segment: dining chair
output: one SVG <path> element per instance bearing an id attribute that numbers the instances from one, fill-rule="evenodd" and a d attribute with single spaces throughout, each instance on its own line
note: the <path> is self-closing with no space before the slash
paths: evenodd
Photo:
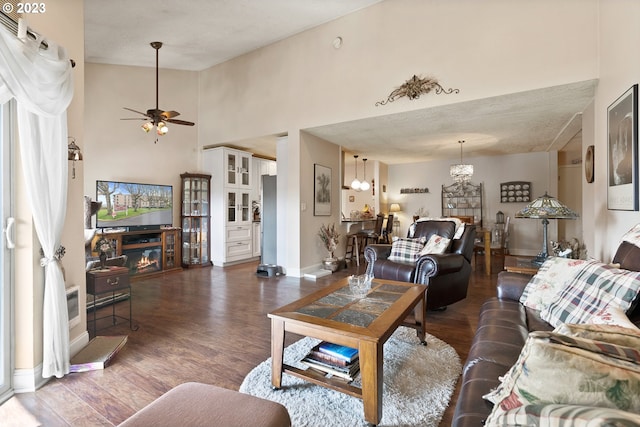
<path id="1" fill-rule="evenodd" d="M 502 263 L 504 264 L 504 257 L 509 254 L 509 245 L 510 223 L 510 217 L 507 216 L 504 225 L 500 238 L 496 242 L 492 241 L 491 246 L 490 253 L 486 255 L 484 242 L 480 239 L 477 240 L 474 246 L 474 251 L 475 263 L 477 266 L 477 255 L 482 254 L 485 256 L 489 256 L 493 259 L 494 257 L 502 259 Z M 501 269 L 505 266 L 503 265 Z"/>
<path id="2" fill-rule="evenodd" d="M 386 226 L 383 232 L 382 236 L 380 240 L 380 243 L 384 243 L 388 244 L 391 243 L 391 236 L 393 232 L 394 220 L 394 214 L 388 214 Z"/>

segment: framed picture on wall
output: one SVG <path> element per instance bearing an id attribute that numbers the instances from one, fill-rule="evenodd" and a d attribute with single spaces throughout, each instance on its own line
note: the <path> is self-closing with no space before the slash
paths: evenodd
<path id="1" fill-rule="evenodd" d="M 314 216 L 331 216 L 331 201 L 332 197 L 331 190 L 331 168 L 317 164 L 314 164 Z"/>
<path id="2" fill-rule="evenodd" d="M 636 83 L 608 107 L 607 114 L 608 158 L 608 191 L 607 195 L 608 209 L 613 210 L 627 210 L 634 211 L 638 210 L 638 100 L 638 86 Z"/>

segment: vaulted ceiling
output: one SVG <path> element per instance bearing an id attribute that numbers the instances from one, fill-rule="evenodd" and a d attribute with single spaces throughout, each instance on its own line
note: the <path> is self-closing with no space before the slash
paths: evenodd
<path id="1" fill-rule="evenodd" d="M 190 0 L 186 2 L 171 0 L 123 0 L 97 1 L 85 0 L 85 58 L 86 62 L 154 67 L 155 55 L 149 43 L 157 40 L 163 42 L 160 67 L 184 70 L 202 70 L 374 4 L 382 0 L 233 0 Z M 459 152 L 458 140 L 463 139 L 469 142 L 464 148 L 466 157 L 559 150 L 581 130 L 581 113 L 593 98 L 597 82 L 592 80 L 508 95 L 306 129 L 309 133 L 343 146 L 350 152 L 366 152 L 371 159 L 382 159 L 389 164 L 455 157 Z M 259 154 L 275 156 L 276 136 L 264 136 L 237 143 Z"/>

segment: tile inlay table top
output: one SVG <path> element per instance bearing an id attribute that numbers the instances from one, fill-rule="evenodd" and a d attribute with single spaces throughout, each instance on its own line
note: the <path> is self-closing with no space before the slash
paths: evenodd
<path id="1" fill-rule="evenodd" d="M 426 291 L 428 286 L 380 279 L 373 279 L 371 292 L 364 298 L 360 299 L 351 295 L 347 277 L 316 292 L 269 313 L 272 324 L 271 338 L 272 346 L 272 384 L 274 388 L 281 388 L 282 373 L 290 374 L 306 380 L 362 399 L 364 404 L 364 417 L 367 422 L 378 425 L 382 416 L 383 346 L 399 325 L 415 328 L 420 342 L 425 343 Z M 359 349 L 359 356 L 362 388 L 357 387 L 342 379 L 326 376 L 313 370 L 306 370 L 283 364 L 285 331 Z M 408 322 L 405 318 L 415 312 L 414 321 Z"/>

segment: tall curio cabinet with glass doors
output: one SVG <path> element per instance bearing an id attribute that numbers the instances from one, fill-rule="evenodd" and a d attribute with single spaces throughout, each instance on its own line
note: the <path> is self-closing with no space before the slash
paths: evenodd
<path id="1" fill-rule="evenodd" d="M 204 174 L 184 173 L 181 177 L 181 195 L 182 199 L 181 208 L 182 238 L 182 267 L 200 267 L 212 265 L 210 254 L 210 201 L 211 175 Z"/>

